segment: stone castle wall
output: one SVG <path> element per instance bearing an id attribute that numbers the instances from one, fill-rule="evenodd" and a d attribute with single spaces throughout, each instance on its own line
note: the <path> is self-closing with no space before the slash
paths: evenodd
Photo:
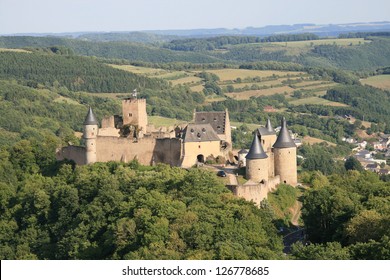
<path id="1" fill-rule="evenodd" d="M 86 156 L 86 150 L 84 147 L 78 146 L 66 146 L 68 147 L 63 147 L 57 150 L 56 155 L 56 160 L 62 160 L 67 159 L 72 160 L 78 165 L 82 165 L 86 164 L 86 159 L 85 154 Z"/>
<path id="2" fill-rule="evenodd" d="M 232 192 L 236 196 L 240 197 L 248 201 L 252 201 L 258 208 L 262 200 L 267 198 L 269 192 L 276 190 L 277 185 L 280 184 L 280 177 L 276 176 L 267 181 L 263 184 L 257 184 L 250 181 L 243 185 L 229 186 L 228 187 Z"/>
<path id="3" fill-rule="evenodd" d="M 109 137 L 98 137 L 96 146 L 97 148 L 97 162 L 120 161 L 130 161 L 136 158 L 142 165 L 150 165 L 156 163 L 166 163 L 175 166 L 180 165 L 181 155 L 181 143 L 180 139 L 157 139 L 150 137 L 145 137 L 135 142 L 127 138 Z"/>

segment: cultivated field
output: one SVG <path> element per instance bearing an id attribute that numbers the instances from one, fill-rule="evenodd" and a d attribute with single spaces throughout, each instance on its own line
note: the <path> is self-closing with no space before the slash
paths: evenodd
<path id="1" fill-rule="evenodd" d="M 263 70 L 259 70 L 237 69 L 218 69 L 216 70 L 208 70 L 206 71 L 217 75 L 220 79 L 220 81 L 232 81 L 237 79 L 238 78 L 243 79 L 261 77 L 259 78 L 276 77 L 276 76 L 283 77 L 290 77 L 302 75 L 307 74 L 303 72 L 293 71 L 283 71 Z"/>
<path id="2" fill-rule="evenodd" d="M 256 97 L 267 96 L 277 94 L 284 94 L 288 95 L 292 93 L 294 89 L 288 86 L 281 86 L 283 87 L 267 88 L 269 89 L 253 90 L 245 91 L 237 93 L 226 93 L 226 96 L 239 100 L 246 100 L 251 98 L 252 97 Z"/>
<path id="3" fill-rule="evenodd" d="M 326 141 L 322 139 L 312 137 L 308 136 L 304 136 L 304 139 L 303 137 L 302 141 L 304 144 L 314 145 L 312 144 L 322 143 L 324 142 L 330 145 L 331 146 L 336 146 L 336 144 L 328 141 Z"/>
<path id="4" fill-rule="evenodd" d="M 148 116 L 148 123 L 153 125 L 156 127 L 164 127 L 173 126 L 186 123 L 185 121 L 176 119 L 163 117 L 159 116 Z"/>
<path id="5" fill-rule="evenodd" d="M 373 76 L 366 79 L 362 79 L 361 82 L 363 84 L 368 85 L 382 89 L 386 90 L 390 90 L 390 75 L 379 75 L 377 76 Z"/>
<path id="6" fill-rule="evenodd" d="M 0 52 L 22 52 L 29 53 L 31 52 L 26 50 L 20 49 L 14 49 L 4 48 L 0 48 Z"/>
<path id="7" fill-rule="evenodd" d="M 329 106 L 340 107 L 345 107 L 349 106 L 343 103 L 330 101 L 320 97 L 314 96 L 315 97 L 310 97 L 299 99 L 294 100 L 289 102 L 290 104 L 295 105 L 319 105 Z"/>
<path id="8" fill-rule="evenodd" d="M 298 90 L 305 94 L 321 96 L 330 88 L 338 84 L 327 80 L 314 80 L 313 76 L 305 72 L 293 71 L 254 70 L 244 69 L 234 69 L 221 69 L 203 70 L 206 72 L 214 74 L 219 77 L 218 86 L 225 92 L 225 96 L 236 99 L 245 100 L 254 97 L 268 96 L 275 94 L 284 94 L 290 97 L 293 92 Z M 130 65 L 110 65 L 116 68 L 154 78 L 159 78 L 167 80 L 173 85 L 188 85 L 192 91 L 201 92 L 204 90 L 204 81 L 196 75 L 202 71 L 189 70 L 185 71 L 167 70 L 156 68 L 138 67 Z M 226 97 L 220 96 L 218 100 L 213 98 L 207 98 L 206 103 L 223 100 Z M 308 99 L 305 104 L 321 104 L 322 101 Z M 234 92 L 227 93 L 229 87 L 234 89 Z"/>

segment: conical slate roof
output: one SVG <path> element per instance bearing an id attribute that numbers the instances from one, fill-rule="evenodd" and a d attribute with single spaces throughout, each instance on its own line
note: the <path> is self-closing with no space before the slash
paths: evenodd
<path id="1" fill-rule="evenodd" d="M 259 139 L 259 138 L 257 135 L 257 133 L 255 133 L 253 141 L 249 151 L 245 158 L 248 159 L 264 159 L 268 157 L 264 151 Z"/>
<path id="2" fill-rule="evenodd" d="M 269 118 L 268 117 L 267 122 L 266 126 L 265 126 L 270 133 L 275 133 L 274 129 L 273 128 Z"/>
<path id="3" fill-rule="evenodd" d="M 270 135 L 274 135 L 276 134 L 274 129 L 273 128 L 269 119 L 268 118 L 267 123 L 265 127 L 260 127 L 258 130 L 259 135 L 261 136 Z"/>
<path id="4" fill-rule="evenodd" d="M 83 124 L 86 125 L 98 125 L 98 122 L 90 106 L 87 114 L 87 115 Z"/>
<path id="5" fill-rule="evenodd" d="M 283 117 L 281 124 L 281 129 L 277 139 L 273 146 L 275 148 L 289 148 L 296 147 L 296 146 L 290 135 L 289 131 L 288 131 L 285 118 Z"/>

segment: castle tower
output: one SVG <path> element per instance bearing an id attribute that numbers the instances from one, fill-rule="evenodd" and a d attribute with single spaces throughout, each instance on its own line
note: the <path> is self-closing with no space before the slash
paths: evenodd
<path id="1" fill-rule="evenodd" d="M 275 143 L 277 136 L 276 138 L 276 133 L 271 124 L 270 119 L 268 119 L 265 127 L 262 127 L 258 129 L 258 133 L 260 137 L 261 143 L 264 148 L 265 152 L 271 152 L 273 143 Z"/>
<path id="2" fill-rule="evenodd" d="M 123 124 L 124 125 L 130 124 L 133 125 L 138 126 L 139 129 L 144 133 L 146 133 L 147 125 L 148 124 L 147 119 L 146 104 L 146 100 L 144 99 L 138 99 L 136 90 L 135 90 L 130 98 L 125 98 L 127 99 L 122 100 Z"/>
<path id="3" fill-rule="evenodd" d="M 277 139 L 273 146 L 274 150 L 274 154 L 275 174 L 280 175 L 280 179 L 282 183 L 286 183 L 293 186 L 297 185 L 297 174 L 296 151 L 296 146 L 290 135 L 289 131 L 288 131 L 285 118 L 283 117 L 281 125 L 281 130 Z"/>
<path id="4" fill-rule="evenodd" d="M 255 182 L 267 181 L 269 177 L 268 172 L 269 165 L 268 164 L 268 157 L 264 151 L 259 139 L 257 133 L 255 133 L 253 141 L 248 154 L 246 156 L 246 179 L 251 180 Z"/>
<path id="5" fill-rule="evenodd" d="M 98 133 L 98 122 L 91 108 L 90 106 L 87 115 L 83 124 L 84 125 L 83 138 L 85 142 L 86 153 L 85 156 L 85 164 L 89 164 L 94 163 L 97 161 L 96 147 L 96 141 Z"/>

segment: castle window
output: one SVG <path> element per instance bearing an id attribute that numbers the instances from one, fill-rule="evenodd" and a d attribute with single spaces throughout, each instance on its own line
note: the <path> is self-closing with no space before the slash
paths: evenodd
<path id="1" fill-rule="evenodd" d="M 132 117 L 132 113 L 129 113 L 128 116 L 131 117 Z"/>
<path id="2" fill-rule="evenodd" d="M 191 129 L 190 132 L 193 133 L 194 133 L 194 129 Z"/>
<path id="3" fill-rule="evenodd" d="M 202 128 L 202 132 L 205 133 L 206 131 L 206 129 L 204 128 Z"/>
<path id="4" fill-rule="evenodd" d="M 199 145 L 198 147 L 200 150 L 201 146 L 201 145 Z"/>
<path id="5" fill-rule="evenodd" d="M 221 126 L 217 126 L 218 131 L 220 128 L 221 130 Z"/>
<path id="6" fill-rule="evenodd" d="M 200 138 L 201 138 L 201 133 L 197 133 L 197 137 Z"/>
<path id="7" fill-rule="evenodd" d="M 202 121 L 205 122 L 205 118 L 203 116 Z"/>
<path id="8" fill-rule="evenodd" d="M 216 117 L 215 119 L 214 117 L 214 121 L 217 121 Z"/>

